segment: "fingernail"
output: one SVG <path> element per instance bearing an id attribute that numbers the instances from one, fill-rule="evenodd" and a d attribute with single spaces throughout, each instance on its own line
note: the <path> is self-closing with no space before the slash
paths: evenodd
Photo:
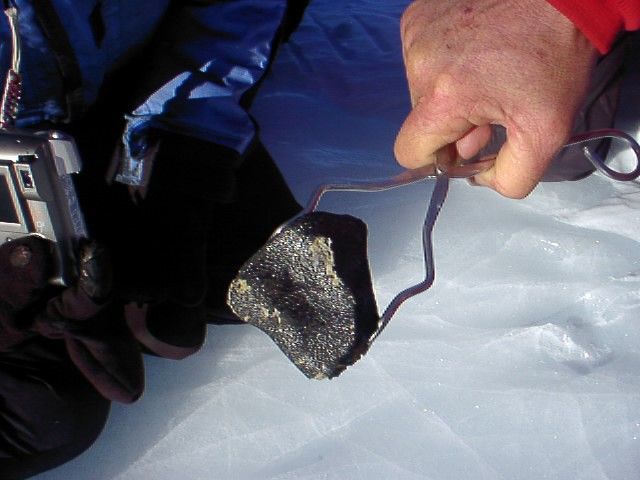
<path id="1" fill-rule="evenodd" d="M 472 177 L 469 177 L 468 180 L 470 181 L 471 185 L 487 187 L 491 188 L 492 184 L 492 179 L 491 172 L 486 171 L 477 174 Z"/>
<path id="2" fill-rule="evenodd" d="M 486 187 L 490 187 L 490 185 L 487 180 L 480 175 L 474 175 L 476 176 L 468 177 L 467 179 L 468 183 L 473 186 Z"/>

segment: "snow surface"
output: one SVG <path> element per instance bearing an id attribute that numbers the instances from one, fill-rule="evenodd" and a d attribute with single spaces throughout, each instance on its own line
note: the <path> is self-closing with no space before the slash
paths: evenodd
<path id="1" fill-rule="evenodd" d="M 640 183 L 618 184 L 596 173 L 583 181 L 540 185 L 525 201 L 509 201 L 490 191 L 454 179 L 434 232 L 436 282 L 428 292 L 407 302 L 364 358 L 333 381 L 308 381 L 262 332 L 249 326 L 210 326 L 207 345 L 194 357 L 178 362 L 147 357 L 147 391 L 132 407 L 115 405 L 103 435 L 85 455 L 37 479 L 283 479 L 589 479 L 639 479 L 640 475 Z M 316 184 L 330 179 L 383 177 L 399 171 L 391 154 L 394 136 L 408 107 L 396 24 L 406 1 L 314 0 L 294 41 L 285 46 L 253 109 L 262 129 L 262 136 L 302 203 Z M 361 215 L 369 224 L 373 275 L 380 304 L 386 304 L 396 292 L 423 276 L 421 252 L 417 236 L 433 185 L 427 182 L 388 193 L 330 194 L 323 205 Z M 638 136 L 639 75 L 630 71 L 618 125 Z"/>

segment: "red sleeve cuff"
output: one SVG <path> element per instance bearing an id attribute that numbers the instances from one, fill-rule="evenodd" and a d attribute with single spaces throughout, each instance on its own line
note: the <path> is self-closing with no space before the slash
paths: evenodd
<path id="1" fill-rule="evenodd" d="M 600 52 L 604 54 L 609 50 L 619 32 L 626 30 L 635 30 L 640 28 L 640 0 L 546 0 L 564 15 L 569 18 Z"/>
<path id="2" fill-rule="evenodd" d="M 625 25 L 625 29 L 629 31 L 636 30 L 640 29 L 640 0 L 614 0 L 614 2 L 618 7 L 622 15 Z"/>

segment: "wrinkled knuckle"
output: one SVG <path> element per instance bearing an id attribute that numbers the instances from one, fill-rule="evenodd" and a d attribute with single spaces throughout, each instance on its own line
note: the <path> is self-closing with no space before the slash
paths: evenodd
<path id="1" fill-rule="evenodd" d="M 549 150 L 547 146 L 556 134 L 551 130 L 545 119 L 531 117 L 522 121 L 520 128 L 511 128 L 509 132 L 509 137 L 513 139 L 518 148 L 520 154 L 527 158 L 539 158 Z"/>
<path id="2" fill-rule="evenodd" d="M 553 145 L 557 147 L 561 146 L 567 139 L 570 135 L 574 124 L 574 113 L 558 107 L 557 105 L 550 105 L 543 108 L 543 113 L 537 115 L 535 121 L 531 122 L 530 131 L 530 135 L 540 144 Z"/>
<path id="3" fill-rule="evenodd" d="M 452 74 L 444 72 L 440 72 L 429 79 L 430 89 L 427 101 L 430 109 L 439 115 L 448 115 L 454 111 L 459 114 L 468 100 L 468 95 L 464 93 L 459 83 Z"/>
<path id="4" fill-rule="evenodd" d="M 527 133 L 527 137 L 520 145 L 523 152 L 538 169 L 545 169 L 552 160 L 554 156 L 562 147 L 570 136 L 571 128 L 548 121 L 542 121 L 542 123 L 531 128 Z"/>
<path id="5" fill-rule="evenodd" d="M 433 88 L 433 94 L 434 98 L 450 98 L 456 96 L 456 93 L 459 89 L 459 82 L 453 75 L 446 73 L 441 73 L 434 79 Z"/>

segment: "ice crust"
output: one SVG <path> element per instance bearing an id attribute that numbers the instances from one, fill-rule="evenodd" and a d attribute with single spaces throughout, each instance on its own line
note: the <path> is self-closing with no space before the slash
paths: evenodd
<path id="1" fill-rule="evenodd" d="M 168 479 L 388 479 L 487 480 L 518 479 L 627 480 L 640 477 L 640 184 L 616 184 L 598 174 L 578 182 L 543 184 L 522 202 L 510 201 L 484 189 L 454 180 L 434 232 L 436 282 L 429 291 L 405 304 L 366 356 L 337 379 L 325 382 L 308 381 L 263 333 L 249 326 L 211 326 L 204 350 L 182 362 L 147 358 L 148 386 L 143 399 L 129 407 L 115 405 L 103 435 L 86 454 L 38 479 Z M 381 177 L 399 171 L 392 158 L 393 137 L 408 107 L 396 24 L 406 1 L 315 0 L 293 42 L 285 46 L 254 107 L 264 140 L 302 202 L 317 183 L 328 179 Z M 385 305 L 400 288 L 416 281 L 423 273 L 418 234 L 432 186 L 426 183 L 393 192 L 327 198 L 325 207 L 360 215 L 369 225 L 373 276 L 380 306 Z M 637 116 L 639 102 L 637 89 L 630 92 Z M 629 126 L 628 116 L 618 122 Z"/>

